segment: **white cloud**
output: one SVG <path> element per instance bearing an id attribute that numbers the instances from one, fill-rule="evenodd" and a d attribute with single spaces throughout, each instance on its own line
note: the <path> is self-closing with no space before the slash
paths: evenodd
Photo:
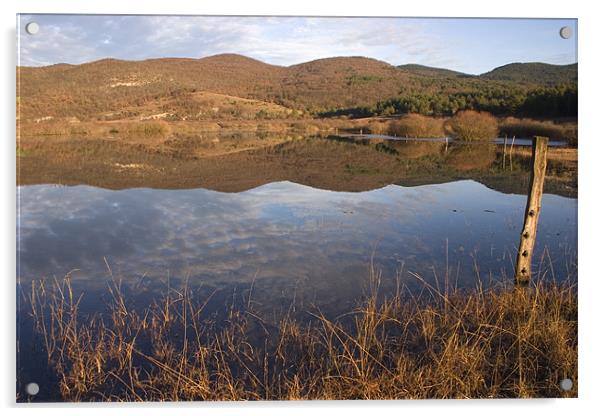
<path id="1" fill-rule="evenodd" d="M 42 29 L 38 35 L 32 36 L 21 32 L 21 65 L 44 65 L 57 62 L 78 63 L 109 57 L 124 59 L 139 59 L 163 57 L 199 57 L 222 53 L 241 53 L 272 64 L 289 65 L 331 56 L 368 56 L 398 64 L 409 61 L 424 63 L 444 61 L 451 62 L 451 58 L 437 37 L 427 33 L 420 24 L 402 19 L 320 18 L 226 17 L 157 16 L 22 16 L 23 27 L 27 21 L 36 19 Z"/>

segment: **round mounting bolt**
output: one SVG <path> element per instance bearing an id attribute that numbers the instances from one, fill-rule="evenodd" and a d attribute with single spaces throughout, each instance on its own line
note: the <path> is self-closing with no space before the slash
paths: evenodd
<path id="1" fill-rule="evenodd" d="M 573 387 L 573 383 L 571 379 L 570 378 L 566 378 L 560 381 L 560 388 L 565 391 L 570 391 Z"/>
<path id="2" fill-rule="evenodd" d="M 39 25 L 35 22 L 29 22 L 25 27 L 26 32 L 31 35 L 34 35 L 38 33 L 39 31 Z"/>
<path id="3" fill-rule="evenodd" d="M 25 389 L 28 395 L 34 396 L 38 394 L 40 389 L 38 384 L 36 383 L 28 383 Z"/>
<path id="4" fill-rule="evenodd" d="M 559 33 L 562 39 L 567 39 L 571 38 L 572 34 L 572 29 L 570 28 L 571 27 L 565 26 L 560 29 Z"/>

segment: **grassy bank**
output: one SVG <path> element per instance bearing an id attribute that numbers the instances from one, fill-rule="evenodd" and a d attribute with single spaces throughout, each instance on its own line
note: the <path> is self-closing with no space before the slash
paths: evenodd
<path id="1" fill-rule="evenodd" d="M 566 140 L 572 146 L 577 146 L 578 140 L 578 130 L 577 123 L 557 123 L 550 121 L 542 121 L 527 119 L 521 119 L 509 117 L 500 121 L 499 130 L 500 136 L 517 137 L 544 136 L 554 140 Z"/>
<path id="2" fill-rule="evenodd" d="M 509 117 L 498 119 L 488 114 L 467 111 L 450 118 L 425 116 L 417 114 L 408 114 L 386 117 L 372 117 L 360 119 L 338 118 L 315 118 L 299 119 L 239 120 L 234 119 L 218 120 L 177 121 L 169 120 L 127 120 L 75 122 L 64 119 L 54 119 L 37 123 L 33 122 L 19 122 L 17 130 L 19 137 L 41 137 L 45 136 L 78 137 L 110 137 L 124 139 L 167 137 L 178 135 L 196 135 L 204 133 L 226 133 L 231 132 L 287 134 L 293 133 L 306 134 L 369 133 L 405 137 L 440 137 L 451 136 L 463 140 L 486 140 L 499 136 L 523 138 L 539 135 L 548 137 L 554 140 L 567 140 L 571 146 L 577 146 L 577 123 L 567 121 L 561 122 L 532 120 Z"/>
<path id="3" fill-rule="evenodd" d="M 304 119 L 298 120 L 282 119 L 260 120 L 211 120 L 189 121 L 157 120 L 136 120 L 92 121 L 74 122 L 62 119 L 54 119 L 37 123 L 33 122 L 20 122 L 17 126 L 18 137 L 39 137 L 43 136 L 78 137 L 84 136 L 93 137 L 114 137 L 123 139 L 153 137 L 166 137 L 177 134 L 185 134 L 192 135 L 201 133 L 256 132 L 286 133 L 291 132 L 311 134 L 321 131 L 326 132 L 334 132 L 338 129 L 343 131 L 356 129 L 361 122 L 352 120 L 320 119 Z"/>
<path id="4" fill-rule="evenodd" d="M 86 316 L 80 312 L 80 298 L 73 293 L 69 280 L 33 284 L 30 296 L 34 325 L 48 355 L 48 361 L 59 381 L 61 398 L 68 401 L 231 400 L 465 398 L 522 397 L 575 397 L 577 389 L 577 302 L 576 287 L 539 283 L 526 290 L 497 287 L 491 289 L 457 290 L 440 290 L 424 282 L 423 296 L 412 296 L 402 288 L 387 298 L 379 296 L 379 278 L 373 277 L 367 295 L 346 315 L 334 320 L 328 319 L 317 310 L 306 311 L 304 321 L 289 315 L 269 324 L 254 307 L 250 298 L 242 308 L 231 308 L 222 324 L 200 317 L 208 299 L 199 299 L 188 289 L 168 292 L 164 298 L 143 310 L 130 309 L 122 287 L 114 282 L 110 288 L 111 305 L 105 315 Z M 570 392 L 560 391 L 559 380 L 569 377 L 576 385 Z"/>

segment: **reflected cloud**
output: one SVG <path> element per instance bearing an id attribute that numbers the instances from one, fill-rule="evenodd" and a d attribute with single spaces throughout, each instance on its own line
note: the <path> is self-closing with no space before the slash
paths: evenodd
<path id="1" fill-rule="evenodd" d="M 500 257 L 491 253 L 512 250 L 522 218 L 525 196 L 500 194 L 472 180 L 406 188 L 392 185 L 368 192 L 354 193 L 325 191 L 289 182 L 276 182 L 241 193 L 223 193 L 202 189 L 178 190 L 133 189 L 113 191 L 85 186 L 61 187 L 41 185 L 19 187 L 20 225 L 18 236 L 19 276 L 24 282 L 54 275 L 60 277 L 73 269 L 79 269 L 77 279 L 92 286 L 108 278 L 105 257 L 115 275 L 129 280 L 144 275 L 152 281 L 173 277 L 216 286 L 263 280 L 291 288 L 303 280 L 306 290 L 331 293 L 352 282 L 365 281 L 371 259 L 391 278 L 402 263 L 410 270 L 431 276 L 433 267 L 444 267 L 446 240 L 450 249 L 450 264 L 465 264 L 468 271 L 472 265 L 471 255 L 476 252 L 483 271 L 500 269 Z M 576 200 L 545 194 L 539 248 L 549 246 L 553 254 L 576 244 Z M 360 284 L 343 290 L 361 290 Z"/>

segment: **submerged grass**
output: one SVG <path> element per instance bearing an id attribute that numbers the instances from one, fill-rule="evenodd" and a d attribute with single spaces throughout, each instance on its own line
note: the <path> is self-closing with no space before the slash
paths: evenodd
<path id="1" fill-rule="evenodd" d="M 222 325 L 201 316 L 208 299 L 199 300 L 190 289 L 171 290 L 159 301 L 140 311 L 130 308 L 121 283 L 113 281 L 109 289 L 111 301 L 106 315 L 87 316 L 79 311 L 81 298 L 75 295 L 69 279 L 33 283 L 30 296 L 34 326 L 45 347 L 49 364 L 60 381 L 60 399 L 70 401 L 252 400 L 464 398 L 543 397 L 575 397 L 577 390 L 577 290 L 573 285 L 536 283 L 530 288 L 516 290 L 501 286 L 469 290 L 439 289 L 416 276 L 425 287 L 418 297 L 399 285 L 390 297 L 379 295 L 380 276 L 373 272 L 368 293 L 353 311 L 336 319 L 328 319 L 318 310 L 306 312 L 310 319 L 299 320 L 288 313 L 277 322 L 267 323 L 254 308 L 250 298 L 242 308 L 230 308 Z M 570 377 L 576 385 L 571 392 L 560 391 L 559 381 Z"/>

